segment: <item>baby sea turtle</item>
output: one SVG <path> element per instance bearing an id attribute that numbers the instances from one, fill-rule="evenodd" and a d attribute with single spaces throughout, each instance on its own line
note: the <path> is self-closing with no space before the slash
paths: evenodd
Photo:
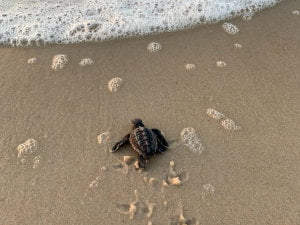
<path id="1" fill-rule="evenodd" d="M 138 168 L 144 169 L 149 158 L 155 154 L 153 153 L 162 153 L 166 151 L 169 145 L 162 134 L 160 130 L 156 129 L 152 129 L 146 128 L 141 119 L 135 119 L 131 121 L 132 125 L 132 132 L 123 137 L 123 139 L 115 144 L 112 148 L 112 152 L 117 151 L 122 144 L 130 143 L 133 149 L 139 154 L 138 161 Z"/>

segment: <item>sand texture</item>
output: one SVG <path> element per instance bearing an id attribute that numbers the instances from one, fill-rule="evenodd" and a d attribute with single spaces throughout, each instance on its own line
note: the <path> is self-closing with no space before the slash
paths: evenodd
<path id="1" fill-rule="evenodd" d="M 187 224 L 192 225 L 300 225 L 300 99 L 300 16 L 293 12 L 300 9 L 300 2 L 294 0 L 281 3 L 256 15 L 249 22 L 239 18 L 229 21 L 240 30 L 234 36 L 224 31 L 222 23 L 197 27 L 191 30 L 146 37 L 75 45 L 53 45 L 44 47 L 18 48 L 0 47 L 0 70 L 0 225 L 61 225 L 65 224 L 92 225 L 100 224 L 165 225 Z M 111 146 L 131 130 L 130 121 L 134 118 L 142 118 L 147 127 L 161 129 L 170 144 L 170 148 L 165 154 L 158 154 L 150 159 L 146 171 L 136 171 L 134 158 L 136 154 L 128 144 L 115 153 L 108 152 Z M 147 45 L 153 42 L 160 44 L 154 50 Z"/>

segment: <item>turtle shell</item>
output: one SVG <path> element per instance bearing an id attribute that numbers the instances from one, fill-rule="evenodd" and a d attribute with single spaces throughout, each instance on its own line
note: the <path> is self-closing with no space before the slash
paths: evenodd
<path id="1" fill-rule="evenodd" d="M 147 159 L 152 156 L 155 152 L 157 148 L 157 138 L 155 134 L 150 129 L 143 127 L 139 127 L 135 129 L 134 129 L 130 135 L 129 141 L 135 151 L 136 151 L 140 154 L 146 159 Z"/>

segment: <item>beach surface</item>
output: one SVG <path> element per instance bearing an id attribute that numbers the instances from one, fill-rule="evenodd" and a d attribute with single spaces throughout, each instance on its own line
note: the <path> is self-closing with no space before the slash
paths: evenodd
<path id="1" fill-rule="evenodd" d="M 11 225 L 73 224 L 88 225 L 104 224 L 161 225 L 165 224 L 212 225 L 254 224 L 293 225 L 300 224 L 300 125 L 300 90 L 300 15 L 293 11 L 300 10 L 300 1 L 293 0 L 282 2 L 272 8 L 264 10 L 248 21 L 237 18 L 229 21 L 241 30 L 233 36 L 223 31 L 222 23 L 201 26 L 188 30 L 151 36 L 95 43 L 20 48 L 0 47 L 0 70 L 0 224 Z M 161 129 L 170 144 L 169 150 L 150 159 L 144 172 L 136 170 L 134 164 L 123 162 L 123 156 L 137 156 L 128 144 L 115 153 L 108 152 L 112 145 L 132 130 L 130 120 L 141 117 L 147 127 Z M 51 67 L 53 58 L 56 54 L 66 54 L 68 61 L 61 69 L 55 70 Z M 108 83 L 115 77 L 121 78 L 120 86 L 109 91 Z M 159 51 L 149 52 L 146 47 L 152 42 L 162 45 Z M 85 58 L 93 59 L 93 65 L 80 66 L 79 62 Z M 187 143 L 184 134 L 191 139 Z"/>

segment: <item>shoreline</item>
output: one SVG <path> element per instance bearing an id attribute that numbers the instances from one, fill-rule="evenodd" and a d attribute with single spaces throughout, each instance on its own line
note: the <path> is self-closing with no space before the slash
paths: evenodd
<path id="1" fill-rule="evenodd" d="M 12 5 L 6 9 L 7 5 L 3 5 L 2 11 L 7 11 L 7 13 L 2 15 L 2 34 L 0 38 L 1 42 L 12 42 L 14 39 L 14 45 L 22 45 L 37 39 L 41 42 L 42 38 L 46 42 L 50 42 L 54 39 L 61 43 L 72 40 L 79 42 L 83 40 L 108 40 L 116 37 L 133 36 L 137 34 L 142 34 L 161 33 L 160 30 L 170 30 L 174 31 L 194 27 L 202 23 L 212 24 L 217 21 L 232 19 L 239 15 L 247 20 L 251 18 L 253 14 L 262 10 L 274 6 L 283 0 L 253 0 L 250 2 L 236 2 L 235 4 L 225 3 L 221 1 L 216 2 L 190 1 L 179 3 L 171 0 L 167 4 L 162 1 L 155 4 L 146 1 L 138 1 L 132 4 L 118 4 L 104 0 L 100 5 L 97 1 L 82 4 L 74 2 L 68 4 L 61 3 L 57 5 L 49 3 L 29 4 L 19 4 L 16 10 Z M 53 16 L 43 17 L 42 14 L 50 14 Z"/>
<path id="2" fill-rule="evenodd" d="M 246 23 L 248 22 L 244 20 L 243 21 L 242 16 L 233 16 L 226 19 L 220 21 L 202 24 L 201 23 L 192 25 L 183 29 L 167 31 L 156 32 L 147 34 L 142 36 L 135 35 L 121 38 L 114 38 L 101 41 L 89 41 L 85 42 L 69 43 L 50 43 L 38 45 L 35 44 L 26 46 L 18 46 L 18 47 L 0 43 L 0 48 L 25 48 L 23 49 L 32 48 L 36 48 L 34 47 L 43 48 L 52 47 L 64 45 L 63 46 L 85 45 L 90 44 L 104 44 L 108 42 L 116 42 L 120 41 L 133 40 L 131 41 L 147 38 L 153 37 L 155 39 L 156 36 L 161 36 L 170 34 L 170 35 L 174 34 L 190 32 L 201 29 L 201 28 L 206 29 L 208 29 L 204 27 L 217 26 L 221 26 L 223 23 L 238 20 Z M 282 4 L 284 4 L 284 1 L 282 1 L 273 6 L 268 7 L 256 12 L 253 16 L 254 17 L 255 17 L 260 14 L 264 13 L 269 10 L 272 10 L 273 7 L 277 7 Z"/>

